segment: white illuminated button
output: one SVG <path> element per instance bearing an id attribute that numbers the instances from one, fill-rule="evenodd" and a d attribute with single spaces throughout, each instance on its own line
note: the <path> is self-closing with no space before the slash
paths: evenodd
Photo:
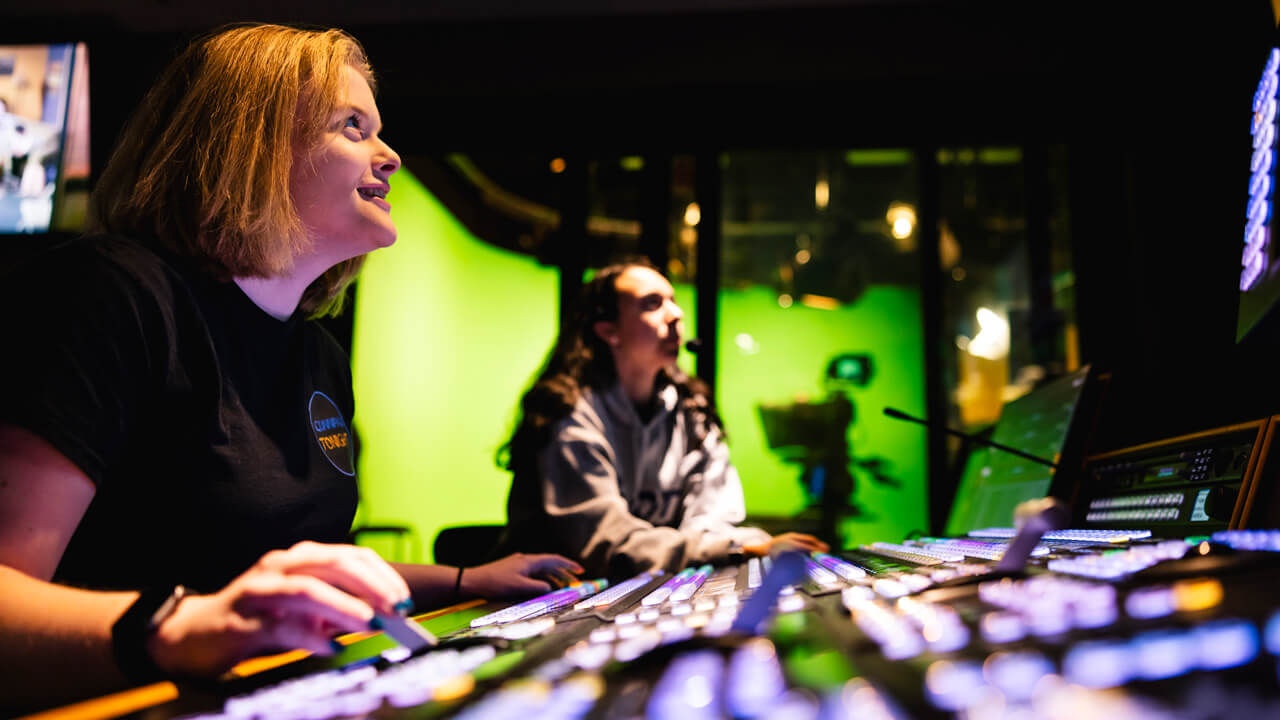
<path id="1" fill-rule="evenodd" d="M 846 608 L 852 608 L 858 605 L 873 601 L 876 595 L 875 591 L 870 588 L 862 586 L 849 587 L 842 591 L 842 601 Z"/>
<path id="2" fill-rule="evenodd" d="M 569 650 L 566 654 L 567 659 L 576 667 L 586 670 L 590 670 L 600 668 L 612 658 L 613 648 L 606 644 L 589 645 L 577 646 Z"/>
<path id="3" fill-rule="evenodd" d="M 926 695 L 933 706 L 944 711 L 955 712 L 968 708 L 981 696 L 986 687 L 986 683 L 981 666 L 975 662 L 962 660 L 954 662 L 946 661 L 933 662 L 926 671 L 924 680 Z"/>
<path id="4" fill-rule="evenodd" d="M 638 613 L 637 618 L 639 622 L 646 623 L 656 621 L 660 615 L 660 611 L 655 608 L 646 608 Z"/>
<path id="5" fill-rule="evenodd" d="M 966 647 L 969 643 L 970 633 L 968 629 L 959 619 L 948 616 L 941 616 L 936 622 L 924 624 L 921 629 L 921 633 L 927 644 L 930 651 L 938 653 L 952 652 Z"/>
<path id="6" fill-rule="evenodd" d="M 635 623 L 637 619 L 635 613 L 621 613 L 614 617 L 615 624 L 620 625 L 625 625 Z"/>
<path id="7" fill-rule="evenodd" d="M 1101 689 L 1121 686 L 1132 678 L 1133 657 L 1131 647 L 1125 642 L 1109 640 L 1082 642 L 1072 647 L 1063 659 L 1063 671 L 1067 680 L 1090 688 Z"/>
<path id="8" fill-rule="evenodd" d="M 805 605 L 804 597 L 797 595 L 791 595 L 779 598 L 777 605 L 778 612 L 783 613 L 795 612 L 804 609 Z"/>
<path id="9" fill-rule="evenodd" d="M 1019 651 L 1017 652 L 997 652 L 988 657 L 984 665 L 984 674 L 990 684 L 1003 692 L 1008 698 L 1018 702 L 1024 702 L 1030 699 L 1034 687 L 1040 679 L 1054 671 L 1054 666 L 1044 655 L 1034 651 Z"/>
<path id="10" fill-rule="evenodd" d="M 919 592 L 933 586 L 934 582 L 924 575 L 912 573 L 903 573 L 897 579 L 912 593 Z"/>
<path id="11" fill-rule="evenodd" d="M 1150 680 L 1165 679 L 1180 676 L 1192 670 L 1198 662 L 1199 646 L 1195 638 L 1186 632 L 1178 630 L 1144 632 L 1134 637 L 1131 642 L 1137 677 Z"/>
<path id="12" fill-rule="evenodd" d="M 1020 615 L 1005 611 L 994 611 L 985 614 L 980 621 L 980 631 L 983 637 L 988 643 L 999 644 L 1015 642 L 1027 636 L 1027 628 Z"/>
<path id="13" fill-rule="evenodd" d="M 589 637 L 590 642 L 595 643 L 610 643 L 617 639 L 618 634 L 616 628 L 611 626 L 605 626 L 592 631 Z"/>
<path id="14" fill-rule="evenodd" d="M 907 595 L 911 592 L 906 586 L 895 580 L 888 578 L 882 578 L 876 580 L 873 586 L 874 591 L 881 596 L 886 598 L 893 599 Z"/>
<path id="15" fill-rule="evenodd" d="M 1199 645 L 1199 668 L 1207 670 L 1220 670 L 1245 664 L 1252 661 L 1257 655 L 1259 643 L 1257 630 L 1251 623 L 1241 620 L 1219 620 L 1203 624 L 1194 629 L 1193 634 Z"/>

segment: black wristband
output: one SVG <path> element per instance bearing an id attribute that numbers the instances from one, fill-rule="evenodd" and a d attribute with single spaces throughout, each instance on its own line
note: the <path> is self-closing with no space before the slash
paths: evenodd
<path id="1" fill-rule="evenodd" d="M 112 649 L 115 660 L 123 675 L 131 681 L 141 684 L 153 682 L 165 678 L 164 674 L 147 651 L 147 642 L 150 636 L 158 627 L 176 608 L 178 603 L 188 592 L 180 585 L 173 588 L 144 589 L 139 596 L 112 625 L 111 635 Z"/>
<path id="2" fill-rule="evenodd" d="M 459 567 L 455 583 L 453 594 L 453 600 L 456 601 L 460 599 L 460 591 L 464 567 Z"/>

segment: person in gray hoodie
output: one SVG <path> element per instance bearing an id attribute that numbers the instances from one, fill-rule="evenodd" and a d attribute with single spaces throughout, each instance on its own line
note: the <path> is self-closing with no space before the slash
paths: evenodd
<path id="1" fill-rule="evenodd" d="M 787 532 L 774 537 L 757 528 L 738 526 L 746 518 L 742 485 L 730 459 L 721 422 L 702 381 L 681 371 L 675 364 L 683 335 L 683 315 L 668 281 L 648 260 L 639 259 L 605 267 L 586 285 L 570 322 L 563 330 L 539 376 L 522 398 L 517 427 L 498 457 L 513 474 L 503 549 L 529 552 L 554 551 L 577 560 L 588 572 L 618 578 L 657 568 L 673 572 L 691 564 L 722 563 L 749 556 L 762 556 L 781 543 L 807 550 L 827 550 L 826 544 L 809 535 Z"/>

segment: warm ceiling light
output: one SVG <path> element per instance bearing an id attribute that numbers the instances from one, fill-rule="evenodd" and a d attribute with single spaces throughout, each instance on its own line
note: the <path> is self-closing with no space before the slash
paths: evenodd
<path id="1" fill-rule="evenodd" d="M 555 157 L 550 162 L 550 170 L 556 174 L 562 173 L 566 168 L 566 161 L 560 157 Z"/>
<path id="2" fill-rule="evenodd" d="M 689 226 L 697 226 L 701 219 L 700 206 L 695 202 L 691 202 L 686 208 L 684 215 L 684 222 Z"/>
<path id="3" fill-rule="evenodd" d="M 886 214 L 886 219 L 890 225 L 893 238 L 900 240 L 908 238 L 913 232 L 917 220 L 914 208 L 910 205 L 903 203 L 892 203 Z"/>
<path id="4" fill-rule="evenodd" d="M 818 209 L 824 209 L 828 206 L 830 198 L 830 189 L 828 181 L 824 179 L 818 181 L 815 185 L 815 204 Z"/>

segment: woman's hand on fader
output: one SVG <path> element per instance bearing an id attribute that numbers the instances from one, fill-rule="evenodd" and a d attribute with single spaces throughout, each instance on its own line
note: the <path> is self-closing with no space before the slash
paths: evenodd
<path id="1" fill-rule="evenodd" d="M 554 588 L 560 588 L 578 580 L 575 576 L 583 572 L 583 568 L 573 561 L 558 555 L 516 553 L 493 562 L 464 570 L 462 578 L 462 593 L 468 595 L 476 595 L 488 598 L 498 598 L 545 593 Z"/>
<path id="2" fill-rule="evenodd" d="M 331 638 L 339 633 L 367 631 L 375 613 L 393 613 L 411 594 L 402 577 L 373 551 L 361 547 L 302 542 L 286 550 L 272 551 L 218 593 L 186 597 L 148 640 L 148 649 L 160 669 L 177 676 L 212 676 L 222 673 L 244 658 L 273 651 L 301 649 L 320 654 L 332 654 Z"/>

